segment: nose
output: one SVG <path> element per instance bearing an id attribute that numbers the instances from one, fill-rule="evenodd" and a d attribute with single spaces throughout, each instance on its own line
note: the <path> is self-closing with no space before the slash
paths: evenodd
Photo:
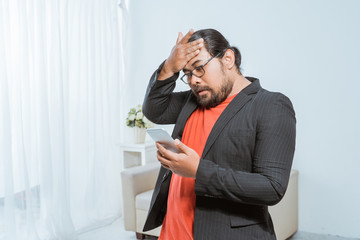
<path id="1" fill-rule="evenodd" d="M 195 85 L 199 84 L 202 80 L 201 78 L 194 75 L 192 75 L 190 79 L 190 84 Z"/>

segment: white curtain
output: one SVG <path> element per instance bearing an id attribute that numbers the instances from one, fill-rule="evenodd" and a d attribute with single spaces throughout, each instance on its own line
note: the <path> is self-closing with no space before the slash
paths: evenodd
<path id="1" fill-rule="evenodd" d="M 119 153 L 116 145 L 120 140 L 121 131 L 120 124 L 123 76 L 122 37 L 120 33 L 122 28 L 122 15 L 126 9 L 119 10 L 118 0 L 0 0 L 0 239 L 10 240 L 55 239 L 68 240 L 77 239 L 78 234 L 110 223 L 120 216 L 121 206 Z"/>

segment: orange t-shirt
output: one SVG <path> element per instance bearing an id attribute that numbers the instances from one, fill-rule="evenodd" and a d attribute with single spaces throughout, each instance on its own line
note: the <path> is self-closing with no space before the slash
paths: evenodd
<path id="1" fill-rule="evenodd" d="M 173 173 L 170 185 L 167 206 L 167 210 L 160 235 L 158 240 L 193 240 L 193 232 L 194 214 L 196 197 L 195 194 L 195 179 L 182 177 Z M 228 97 L 224 102 L 213 108 L 207 109 L 199 108 L 195 111 L 192 114 L 187 121 L 183 133 L 182 142 L 189 147 L 193 149 L 201 156 L 208 137 L 216 121 L 226 107 L 236 95 Z"/>

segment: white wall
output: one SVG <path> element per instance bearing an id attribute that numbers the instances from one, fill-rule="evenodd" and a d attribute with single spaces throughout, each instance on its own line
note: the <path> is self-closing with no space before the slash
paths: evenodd
<path id="1" fill-rule="evenodd" d="M 296 153 L 293 167 L 300 170 L 300 191 L 299 195 L 300 213 L 300 230 L 318 233 L 326 233 L 348 237 L 360 237 L 360 139 L 360 99 L 359 95 L 360 85 L 360 1 L 292 1 L 286 0 L 278 1 L 226 1 L 186 0 L 180 1 L 158 0 L 130 0 L 130 45 L 126 45 L 129 51 L 127 64 L 128 74 L 127 97 L 126 108 L 142 102 L 148 79 L 155 69 L 168 55 L 176 39 L 178 31 L 185 32 L 189 29 L 214 28 L 223 33 L 233 45 L 238 46 L 242 54 L 244 75 L 258 77 L 263 87 L 269 90 L 279 91 L 289 96 L 293 103 L 297 114 L 297 142 Z M 186 89 L 185 85 L 177 89 Z"/>

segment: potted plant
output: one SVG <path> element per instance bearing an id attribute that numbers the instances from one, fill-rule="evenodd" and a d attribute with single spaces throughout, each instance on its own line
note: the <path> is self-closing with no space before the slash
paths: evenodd
<path id="1" fill-rule="evenodd" d="M 139 105 L 135 108 L 131 108 L 126 119 L 126 125 L 129 127 L 134 129 L 134 143 L 144 143 L 146 135 L 146 130 L 147 128 L 151 128 L 153 124 L 143 115 L 142 111 L 142 107 L 143 106 Z"/>

